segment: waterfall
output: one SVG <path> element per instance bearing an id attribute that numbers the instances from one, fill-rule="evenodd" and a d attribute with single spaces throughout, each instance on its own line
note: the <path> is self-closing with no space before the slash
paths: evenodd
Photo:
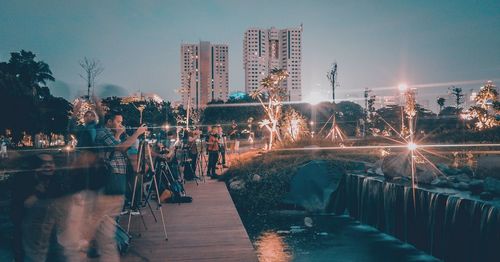
<path id="1" fill-rule="evenodd" d="M 492 203 L 476 199 L 465 198 L 458 195 L 441 192 L 435 189 L 418 188 L 414 189 L 409 185 L 405 185 L 387 182 L 381 178 L 355 174 L 349 174 L 341 181 L 341 187 L 335 197 L 336 201 L 333 208 L 337 214 L 347 210 L 348 214 L 363 223 L 368 224 L 411 244 L 424 251 L 438 258 L 448 261 L 497 261 L 500 257 L 500 206 Z"/>

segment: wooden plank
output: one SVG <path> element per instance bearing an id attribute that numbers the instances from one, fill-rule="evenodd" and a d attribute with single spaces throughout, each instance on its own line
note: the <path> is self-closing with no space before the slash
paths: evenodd
<path id="1" fill-rule="evenodd" d="M 152 202 L 153 211 L 159 222 L 155 223 L 149 208 L 141 209 L 149 230 L 145 230 L 139 216 L 133 216 L 131 223 L 131 235 L 141 235 L 133 239 L 128 253 L 122 257 L 122 261 L 180 261 L 184 262 L 193 261 L 258 261 L 256 254 L 226 187 L 224 183 L 208 179 L 205 183 L 201 182 L 198 186 L 194 183 L 189 183 L 185 186 L 187 194 L 193 197 L 193 203 L 175 204 L 163 204 L 163 211 L 166 221 L 167 232 L 169 240 L 165 241 L 159 212 L 156 208 L 156 204 Z M 122 223 L 126 224 L 127 217 L 122 217 Z"/>

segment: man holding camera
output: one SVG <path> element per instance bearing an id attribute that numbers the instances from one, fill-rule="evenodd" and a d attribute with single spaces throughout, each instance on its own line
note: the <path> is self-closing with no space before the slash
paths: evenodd
<path id="1" fill-rule="evenodd" d="M 105 184 L 99 193 L 92 216 L 94 220 L 89 223 L 98 226 L 99 230 L 96 231 L 95 237 L 102 261 L 119 261 L 119 254 L 116 245 L 116 241 L 114 237 L 116 228 L 107 226 L 101 225 L 105 221 L 105 217 L 108 216 L 113 218 L 119 215 L 124 203 L 124 197 L 126 189 L 127 159 L 126 150 L 135 143 L 139 136 L 143 134 L 147 129 L 147 125 L 141 125 L 132 135 L 128 137 L 122 142 L 120 138 L 125 131 L 123 124 L 123 117 L 120 113 L 110 112 L 105 117 L 103 127 L 97 130 L 95 144 L 99 149 L 100 157 L 109 163 L 110 171 L 106 174 L 102 174 L 105 178 Z"/>

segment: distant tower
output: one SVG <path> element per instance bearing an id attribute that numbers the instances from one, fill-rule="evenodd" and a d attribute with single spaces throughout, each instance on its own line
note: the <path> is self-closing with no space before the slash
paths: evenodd
<path id="1" fill-rule="evenodd" d="M 332 102 L 335 102 L 335 89 L 338 84 L 337 81 L 338 81 L 337 76 L 337 64 L 335 61 L 332 65 L 332 67 L 328 73 L 327 71 L 327 77 L 331 84 L 332 90 Z"/>
<path id="2" fill-rule="evenodd" d="M 181 80 L 181 94 L 182 104 L 186 107 L 189 103 L 193 108 L 197 109 L 205 107 L 209 102 L 217 100 L 227 101 L 229 93 L 228 60 L 228 46 L 224 44 L 215 44 L 205 41 L 201 41 L 196 44 L 182 44 L 180 52 Z"/>
<path id="3" fill-rule="evenodd" d="M 260 88 L 262 79 L 268 76 L 273 69 L 284 69 L 289 73 L 289 77 L 280 84 L 285 89 L 290 101 L 302 101 L 301 71 L 302 51 L 302 37 L 303 25 L 299 26 L 301 27 L 280 29 L 273 27 L 268 29 L 260 28 L 251 28 L 245 31 L 243 41 L 243 66 L 245 74 L 245 92 L 251 94 Z"/>

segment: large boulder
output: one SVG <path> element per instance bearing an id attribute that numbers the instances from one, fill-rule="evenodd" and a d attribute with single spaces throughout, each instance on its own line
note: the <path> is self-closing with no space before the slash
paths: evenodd
<path id="1" fill-rule="evenodd" d="M 332 195 L 337 189 L 341 180 L 345 175 L 345 171 L 342 167 L 335 165 L 328 161 L 315 160 L 317 161 L 311 161 L 298 168 L 297 172 L 293 177 L 290 184 L 290 190 L 282 201 L 287 204 L 292 204 L 300 206 L 309 211 L 314 212 L 323 212 L 329 203 Z"/>
<path id="2" fill-rule="evenodd" d="M 391 180 L 396 177 L 411 177 L 411 165 L 408 158 L 408 155 L 404 154 L 398 155 L 391 155 L 384 158 L 381 166 L 381 170 L 385 177 Z"/>
<path id="3" fill-rule="evenodd" d="M 432 181 L 437 177 L 437 173 L 428 166 L 426 165 L 425 165 L 418 166 L 416 179 L 417 183 L 426 184 L 431 184 Z"/>

